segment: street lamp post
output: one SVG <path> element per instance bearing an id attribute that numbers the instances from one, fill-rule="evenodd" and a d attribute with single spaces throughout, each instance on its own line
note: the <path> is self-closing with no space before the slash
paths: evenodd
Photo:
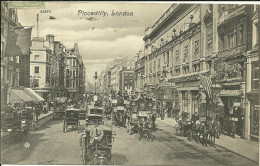
<path id="1" fill-rule="evenodd" d="M 97 73 L 96 71 L 94 76 L 95 82 L 95 96 L 96 94 L 96 81 L 98 77 L 97 74 Z"/>

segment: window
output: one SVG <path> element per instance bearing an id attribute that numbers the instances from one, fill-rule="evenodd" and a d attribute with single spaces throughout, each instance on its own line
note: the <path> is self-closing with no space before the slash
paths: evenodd
<path id="1" fill-rule="evenodd" d="M 4 22 L 1 22 L 1 35 L 4 35 Z"/>
<path id="2" fill-rule="evenodd" d="M 213 34 L 211 33 L 207 35 L 207 40 L 208 38 L 207 43 L 207 45 L 209 48 L 212 47 L 213 41 Z"/>
<path id="3" fill-rule="evenodd" d="M 125 84 L 127 84 L 127 80 L 125 80 Z"/>
<path id="4" fill-rule="evenodd" d="M 4 56 L 5 51 L 4 53 L 5 46 L 5 43 L 3 42 L 1 42 L 1 58 L 5 57 Z"/>
<path id="5" fill-rule="evenodd" d="M 35 66 L 34 71 L 34 73 L 39 73 L 39 66 Z"/>
<path id="6" fill-rule="evenodd" d="M 178 68 L 176 69 L 175 70 L 175 76 L 179 76 L 180 74 L 180 69 Z"/>
<path id="7" fill-rule="evenodd" d="M 156 61 L 154 61 L 154 73 L 156 69 Z"/>
<path id="8" fill-rule="evenodd" d="M 184 54 L 183 61 L 184 63 L 187 59 L 188 55 L 188 45 L 186 45 L 184 49 Z"/>
<path id="9" fill-rule="evenodd" d="M 185 66 L 184 68 L 183 66 L 183 74 L 188 74 L 189 72 L 189 66 Z"/>
<path id="10" fill-rule="evenodd" d="M 260 77 L 259 72 L 259 61 L 256 61 L 252 63 L 252 89 L 259 89 L 259 75 Z"/>
<path id="11" fill-rule="evenodd" d="M 131 78 L 133 75 L 131 72 L 130 74 Z"/>
<path id="12" fill-rule="evenodd" d="M 34 55 L 34 60 L 38 60 L 40 56 L 41 55 Z"/>
<path id="13" fill-rule="evenodd" d="M 199 52 L 199 40 L 196 40 L 195 43 L 194 52 L 197 53 Z"/>
<path id="14" fill-rule="evenodd" d="M 179 54 L 180 54 L 179 50 L 176 50 L 176 62 L 179 61 Z"/>
<path id="15" fill-rule="evenodd" d="M 200 70 L 200 64 L 194 64 L 193 67 L 193 72 L 199 72 Z"/>
<path id="16" fill-rule="evenodd" d="M 206 64 L 206 69 L 211 69 L 211 61 L 207 61 Z"/>
<path id="17" fill-rule="evenodd" d="M 160 70 L 160 59 L 158 59 L 158 70 Z"/>
<path id="18" fill-rule="evenodd" d="M 166 60 L 167 65 L 169 65 L 170 58 L 170 54 L 169 51 L 167 51 Z"/>
<path id="19" fill-rule="evenodd" d="M 73 88 L 75 88 L 75 82 L 73 82 Z"/>
<path id="20" fill-rule="evenodd" d="M 130 83 L 132 83 L 132 81 L 134 80 L 130 79 Z"/>

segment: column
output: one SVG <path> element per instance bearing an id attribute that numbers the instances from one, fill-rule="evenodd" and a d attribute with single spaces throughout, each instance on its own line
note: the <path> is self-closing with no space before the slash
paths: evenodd
<path id="1" fill-rule="evenodd" d="M 191 118 L 192 112 L 192 94 L 190 90 L 187 91 L 188 95 L 188 99 L 187 97 L 188 105 L 188 114 L 189 112 L 188 118 Z"/>
<path id="2" fill-rule="evenodd" d="M 178 117 L 179 116 L 180 116 L 183 110 L 182 99 L 182 95 L 181 91 L 178 91 L 179 101 L 179 107 L 180 109 Z"/>
<path id="3" fill-rule="evenodd" d="M 250 117 L 251 109 L 250 110 L 251 105 L 250 102 L 247 97 L 245 100 L 244 118 L 244 138 L 248 140 L 250 139 Z M 246 63 L 247 70 L 246 79 L 245 92 L 250 92 L 251 90 L 251 73 L 252 67 L 250 55 L 247 60 L 247 65 Z"/>

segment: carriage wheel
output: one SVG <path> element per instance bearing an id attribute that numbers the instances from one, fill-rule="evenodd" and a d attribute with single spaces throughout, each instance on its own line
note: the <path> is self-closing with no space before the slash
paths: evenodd
<path id="1" fill-rule="evenodd" d="M 78 128 L 77 126 L 78 130 L 78 133 L 80 133 L 80 121 L 78 121 Z"/>
<path id="2" fill-rule="evenodd" d="M 65 134 L 67 127 L 66 125 L 67 125 L 65 120 L 63 120 L 63 131 Z"/>

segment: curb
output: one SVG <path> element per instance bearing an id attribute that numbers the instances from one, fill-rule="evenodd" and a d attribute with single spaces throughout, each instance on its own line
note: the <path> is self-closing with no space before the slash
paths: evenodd
<path id="1" fill-rule="evenodd" d="M 239 156 L 249 160 L 257 164 L 259 164 L 259 161 L 257 161 L 248 157 L 238 153 L 227 148 L 216 143 L 215 144 L 215 145 L 227 150 Z M 169 123 L 162 121 L 164 120 L 158 120 L 163 123 L 171 126 L 173 127 L 175 127 L 170 124 L 167 124 Z"/>

